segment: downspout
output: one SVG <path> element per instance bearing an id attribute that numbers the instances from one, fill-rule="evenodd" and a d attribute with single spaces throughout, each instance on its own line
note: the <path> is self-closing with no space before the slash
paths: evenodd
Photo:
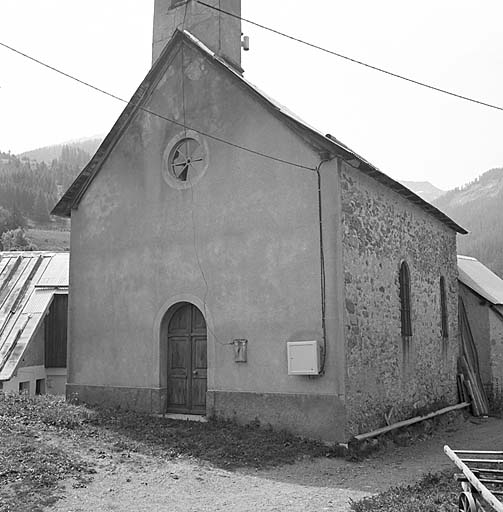
<path id="1" fill-rule="evenodd" d="M 321 160 L 316 169 L 318 188 L 318 204 L 319 226 L 320 261 L 320 280 L 321 302 L 321 314 L 322 336 L 322 357 L 319 374 L 324 376 L 327 356 L 327 343 L 326 320 L 326 279 L 324 250 L 323 231 L 323 219 L 321 183 L 321 175 L 320 171 L 323 164 L 331 160 L 332 158 L 329 153 L 324 153 L 320 155 Z"/>

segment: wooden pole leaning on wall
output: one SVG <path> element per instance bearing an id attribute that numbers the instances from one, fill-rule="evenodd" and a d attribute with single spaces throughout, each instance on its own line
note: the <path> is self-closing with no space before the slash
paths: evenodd
<path id="1" fill-rule="evenodd" d="M 383 434 L 391 431 L 433 418 L 440 415 L 450 412 L 468 407 L 471 403 L 467 402 L 462 402 L 462 403 L 447 407 L 423 416 L 418 416 L 407 420 L 401 421 L 391 425 L 377 429 L 368 433 L 356 435 L 352 438 L 357 441 L 363 441 Z"/>

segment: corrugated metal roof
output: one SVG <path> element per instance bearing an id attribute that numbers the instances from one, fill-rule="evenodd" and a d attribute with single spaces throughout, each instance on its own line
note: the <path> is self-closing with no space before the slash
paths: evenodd
<path id="1" fill-rule="evenodd" d="M 327 152 L 332 156 L 338 156 L 344 159 L 348 164 L 398 193 L 457 232 L 465 235 L 467 231 L 434 206 L 424 200 L 405 186 L 389 177 L 334 137 L 324 134 L 312 127 L 288 109 L 267 95 L 247 80 L 223 59 L 217 55 L 188 31 L 177 30 L 143 81 L 91 160 L 75 180 L 54 208 L 52 213 L 61 216 L 70 216 L 72 208 L 77 207 L 87 188 L 99 171 L 110 153 L 119 140 L 136 113 L 144 104 L 162 76 L 165 66 L 165 62 L 173 47 L 181 38 L 192 44 L 199 49 L 216 63 L 224 68 L 234 76 L 238 83 L 244 86 L 293 129 L 298 133 L 319 152 Z"/>
<path id="2" fill-rule="evenodd" d="M 0 252 L 0 380 L 9 380 L 15 371 L 29 343 L 41 324 L 56 292 L 62 293 L 68 292 L 68 279 L 69 253 L 37 252 Z"/>
<path id="3" fill-rule="evenodd" d="M 459 280 L 465 285 L 490 302 L 494 305 L 503 304 L 503 280 L 501 279 L 488 268 L 476 259 L 476 258 L 458 255 L 458 266 Z"/>

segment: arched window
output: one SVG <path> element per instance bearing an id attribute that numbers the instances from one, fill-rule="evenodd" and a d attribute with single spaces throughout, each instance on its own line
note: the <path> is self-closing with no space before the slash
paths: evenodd
<path id="1" fill-rule="evenodd" d="M 443 339 L 447 339 L 449 335 L 448 332 L 448 315 L 446 293 L 445 280 L 444 276 L 440 276 L 440 300 L 441 322 L 441 331 Z"/>
<path id="2" fill-rule="evenodd" d="M 401 332 L 402 336 L 412 336 L 411 312 L 410 289 L 410 277 L 409 268 L 406 262 L 403 261 L 400 268 L 399 280 L 400 290 L 401 314 Z"/>

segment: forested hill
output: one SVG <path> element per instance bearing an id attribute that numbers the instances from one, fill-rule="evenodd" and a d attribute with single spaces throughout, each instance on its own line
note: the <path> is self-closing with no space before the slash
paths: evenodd
<path id="1" fill-rule="evenodd" d="M 462 187 L 449 191 L 432 203 L 470 232 L 470 235 L 458 235 L 458 254 L 472 256 L 478 259 L 503 279 L 503 168 L 495 168 L 483 174 L 475 180 Z"/>
<path id="2" fill-rule="evenodd" d="M 29 220 L 35 223 L 46 223 L 50 221 L 49 213 L 80 171 L 90 159 L 90 154 L 75 146 L 62 146 L 59 157 L 49 163 L 32 160 L 25 156 L 20 157 L 7 153 L 0 152 L 0 236 L 3 231 L 26 226 Z"/>
<path id="3" fill-rule="evenodd" d="M 81 150 L 81 154 L 86 154 L 93 155 L 97 150 L 103 139 L 102 137 L 93 137 L 89 138 L 86 138 L 76 141 L 55 145 L 43 147 L 25 152 L 18 155 L 21 158 L 26 158 L 49 164 L 55 159 L 64 159 L 63 150 L 67 151 L 76 148 Z"/>

